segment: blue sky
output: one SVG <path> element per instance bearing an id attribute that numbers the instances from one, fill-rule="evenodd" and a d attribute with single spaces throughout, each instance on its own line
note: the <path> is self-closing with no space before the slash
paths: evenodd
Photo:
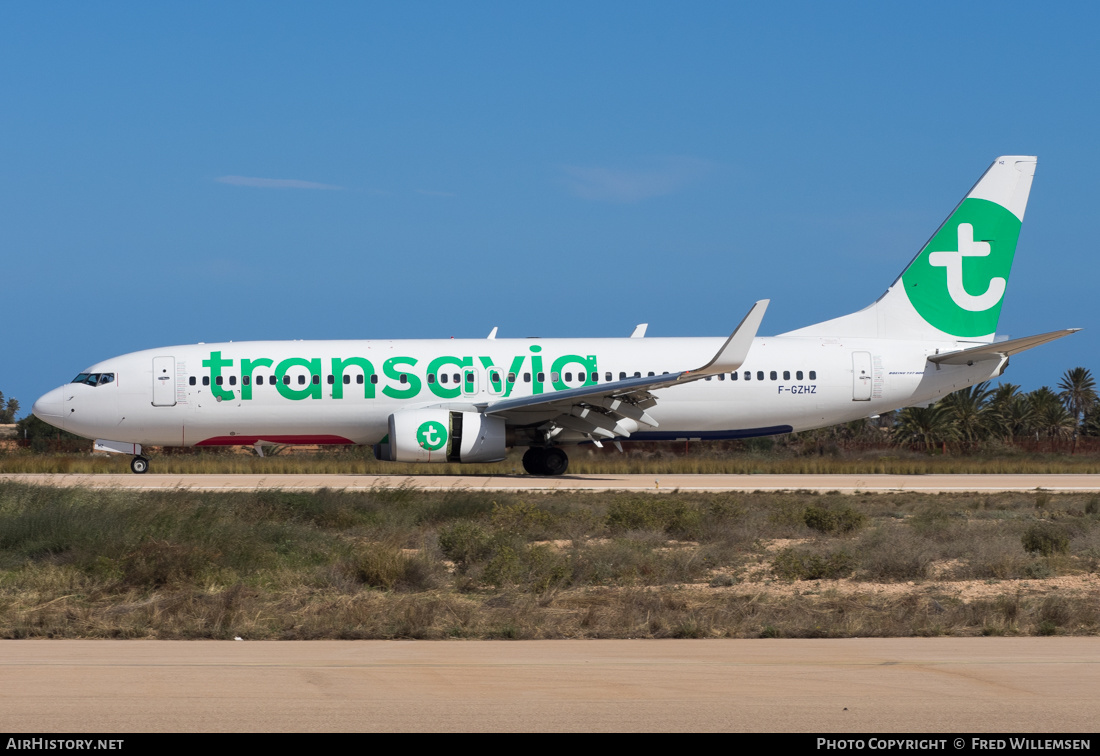
<path id="1" fill-rule="evenodd" d="M 1032 390 L 1080 364 L 1096 370 L 1100 332 L 1095 322 L 1097 155 L 1100 12 L 1096 4 L 954 3 L 322 3 L 5 3 L 0 12 L 0 261 L 4 284 L 0 390 L 24 404 L 106 356 L 171 344 L 255 339 L 482 337 L 497 325 L 501 336 L 625 336 L 641 321 L 653 336 L 727 335 L 754 299 L 773 299 L 761 333 L 777 333 L 858 309 L 880 295 L 992 160 L 1000 154 L 1038 154 L 1040 162 L 998 330 L 1017 337 L 1076 325 L 1086 332 L 1014 358 L 1006 379 Z"/>

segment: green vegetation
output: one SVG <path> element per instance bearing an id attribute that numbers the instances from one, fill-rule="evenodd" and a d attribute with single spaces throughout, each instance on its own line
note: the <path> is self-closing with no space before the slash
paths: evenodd
<path id="1" fill-rule="evenodd" d="M 1047 495 L 1039 507 L 1035 494 L 892 494 L 848 496 L 802 492 L 632 495 L 576 492 L 529 494 L 461 490 L 426 492 L 403 487 L 356 492 L 214 492 L 60 489 L 0 482 L 0 637 L 203 638 L 293 639 L 316 638 L 843 637 L 847 636 L 1098 634 L 1100 626 L 1095 577 L 1100 567 L 1100 522 L 1093 495 Z M 1055 592 L 1043 581 L 1062 580 Z"/>
<path id="2" fill-rule="evenodd" d="M 20 408 L 20 404 L 18 400 L 14 398 L 8 398 L 5 403 L 3 392 L 0 392 L 0 424 L 10 424 L 15 423 L 15 418 Z"/>

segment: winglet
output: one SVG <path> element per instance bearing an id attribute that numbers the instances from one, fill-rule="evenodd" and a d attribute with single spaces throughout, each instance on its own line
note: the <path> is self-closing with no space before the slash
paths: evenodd
<path id="1" fill-rule="evenodd" d="M 731 372 L 739 369 L 746 359 L 770 301 L 766 299 L 756 302 L 713 359 L 702 367 L 685 373 L 683 379 L 693 379 L 705 376 Z"/>

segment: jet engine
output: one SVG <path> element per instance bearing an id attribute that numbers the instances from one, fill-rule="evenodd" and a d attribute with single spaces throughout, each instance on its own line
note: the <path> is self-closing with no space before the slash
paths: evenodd
<path id="1" fill-rule="evenodd" d="M 438 409 L 415 409 L 396 412 L 390 415 L 388 442 L 375 445 L 375 458 L 386 461 L 411 462 L 498 462 L 506 457 L 506 429 L 504 419 L 473 412 Z"/>

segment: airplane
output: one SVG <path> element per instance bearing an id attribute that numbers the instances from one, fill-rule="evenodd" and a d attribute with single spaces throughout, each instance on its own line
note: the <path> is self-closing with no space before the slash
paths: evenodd
<path id="1" fill-rule="evenodd" d="M 998 157 L 883 295 L 869 306 L 850 314 L 770 337 L 757 336 L 769 300 L 756 301 L 729 338 L 648 338 L 643 323 L 626 339 L 497 339 L 495 327 L 487 339 L 270 341 L 185 345 L 139 351 L 99 362 L 35 401 L 32 412 L 43 421 L 93 440 L 95 450 L 131 455 L 131 471 L 142 474 L 150 468 L 143 447 L 253 445 L 260 455 L 269 444 L 372 444 L 377 459 L 401 462 L 497 462 L 513 447 L 527 447 L 522 464 L 529 475 L 560 476 L 568 469 L 567 446 L 609 443 L 622 450 L 621 440 L 743 439 L 820 428 L 910 406 L 924 406 L 947 394 L 1003 374 L 1012 355 L 1080 330 L 1067 329 L 1011 340 L 997 339 L 996 328 L 1037 161 L 1032 155 Z"/>

